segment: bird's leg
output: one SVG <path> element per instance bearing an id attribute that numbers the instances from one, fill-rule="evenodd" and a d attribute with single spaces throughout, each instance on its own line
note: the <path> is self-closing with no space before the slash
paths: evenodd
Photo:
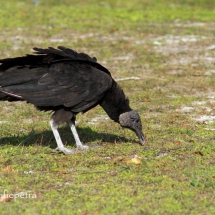
<path id="1" fill-rule="evenodd" d="M 67 122 L 70 127 L 74 137 L 76 144 L 77 148 L 83 150 L 87 150 L 89 147 L 85 145 L 82 144 L 79 138 L 75 125 L 75 121 L 73 119 Z"/>
<path id="2" fill-rule="evenodd" d="M 55 139 L 57 143 L 57 148 L 54 150 L 62 152 L 65 154 L 74 154 L 75 152 L 74 150 L 66 148 L 63 144 L 60 136 L 58 130 L 57 131 L 58 126 L 55 124 L 53 119 L 51 119 L 50 122 L 51 128 L 53 132 Z"/>

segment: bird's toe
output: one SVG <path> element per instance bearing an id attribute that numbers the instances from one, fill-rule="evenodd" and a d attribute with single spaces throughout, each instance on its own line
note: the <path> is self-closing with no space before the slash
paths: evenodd
<path id="1" fill-rule="evenodd" d="M 80 150 L 88 150 L 89 148 L 90 147 L 86 145 L 83 145 L 76 147 Z"/>
<path id="2" fill-rule="evenodd" d="M 74 154 L 77 152 L 75 149 L 72 149 L 64 148 L 62 151 L 65 155 Z"/>
<path id="3" fill-rule="evenodd" d="M 58 147 L 54 149 L 53 148 L 52 152 L 61 152 L 65 154 L 66 155 L 71 154 L 75 154 L 76 152 L 76 150 L 74 149 L 70 149 L 63 147 L 65 148 L 60 148 Z"/>

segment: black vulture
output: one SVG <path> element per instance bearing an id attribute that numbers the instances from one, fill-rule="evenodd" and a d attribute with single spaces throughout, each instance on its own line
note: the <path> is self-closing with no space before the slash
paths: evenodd
<path id="1" fill-rule="evenodd" d="M 80 112 L 86 112 L 99 104 L 106 112 L 111 119 L 118 123 L 123 127 L 130 129 L 135 132 L 138 137 L 141 144 L 144 144 L 144 136 L 142 132 L 142 126 L 140 117 L 137 111 L 130 109 L 129 102 L 120 86 L 116 83 L 107 69 L 98 63 L 96 57 L 92 58 L 88 55 L 83 53 L 79 53 L 71 49 L 60 46 L 56 49 L 51 47 L 45 49 L 33 47 L 34 54 L 26 55 L 21 57 L 9 58 L 0 60 L 0 100 L 15 101 L 25 101 L 36 106 L 37 109 L 44 111 L 54 111 L 50 121 L 51 128 L 57 143 L 57 149 L 66 154 L 72 154 L 76 150 L 66 148 L 63 144 L 57 129 L 59 125 L 66 122 L 70 126 L 78 149 L 86 149 L 89 147 L 82 144 L 75 127 L 75 121 L 76 115 Z"/>

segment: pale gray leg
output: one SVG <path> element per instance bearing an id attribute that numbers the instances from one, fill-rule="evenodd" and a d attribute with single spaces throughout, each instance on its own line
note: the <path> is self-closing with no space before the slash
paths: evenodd
<path id="1" fill-rule="evenodd" d="M 60 136 L 58 130 L 57 131 L 58 125 L 57 127 L 52 119 L 50 121 L 51 128 L 53 132 L 55 139 L 57 143 L 57 148 L 54 150 L 62 152 L 65 154 L 74 154 L 75 152 L 75 150 L 70 149 L 66 148 L 63 144 Z"/>
<path id="2" fill-rule="evenodd" d="M 85 145 L 82 144 L 80 140 L 75 126 L 75 122 L 72 120 L 67 122 L 70 127 L 74 137 L 76 144 L 77 148 L 83 150 L 87 150 L 89 147 Z"/>

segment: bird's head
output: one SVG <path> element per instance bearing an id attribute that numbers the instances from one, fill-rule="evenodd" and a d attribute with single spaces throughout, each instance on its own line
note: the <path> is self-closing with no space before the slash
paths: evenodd
<path id="1" fill-rule="evenodd" d="M 119 118 L 119 122 L 121 126 L 129 129 L 135 132 L 138 137 L 140 141 L 140 144 L 143 145 L 144 143 L 144 136 L 142 132 L 142 125 L 140 117 L 137 111 L 133 110 L 126 112 L 120 114 Z"/>

